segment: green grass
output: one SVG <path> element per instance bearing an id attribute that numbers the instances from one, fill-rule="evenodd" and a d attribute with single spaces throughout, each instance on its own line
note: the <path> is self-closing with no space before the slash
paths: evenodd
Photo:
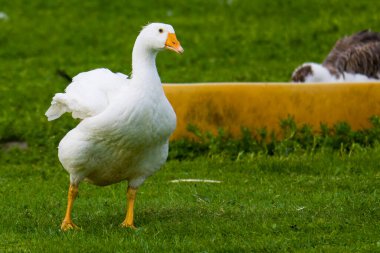
<path id="1" fill-rule="evenodd" d="M 126 184 L 118 184 L 103 188 L 82 183 L 74 209 L 74 221 L 82 227 L 82 231 L 60 232 L 59 226 L 65 210 L 68 176 L 59 166 L 33 165 L 26 164 L 2 166 L 1 209 L 0 251 L 10 250 L 32 252 L 169 252 L 238 252 L 251 251 L 282 252 L 286 251 L 315 252 L 372 252 L 380 250 L 380 238 L 378 232 L 380 221 L 379 169 L 380 145 L 372 149 L 366 149 L 347 155 L 340 156 L 335 153 L 321 152 L 315 155 L 276 157 L 249 155 L 238 161 L 231 161 L 222 157 L 200 158 L 190 161 L 170 161 L 154 176 L 147 181 L 138 193 L 136 212 L 136 223 L 139 229 L 135 231 L 118 227 L 124 217 Z M 204 178 L 224 181 L 219 184 L 193 183 L 170 183 L 171 180 L 181 178 Z"/>
<path id="2" fill-rule="evenodd" d="M 139 1 L 46 1 L 0 0 L 0 10 L 9 16 L 9 20 L 0 20 L 0 229 L 0 252 L 242 252 L 246 251 L 269 252 L 380 252 L 379 221 L 380 215 L 379 204 L 380 148 L 376 131 L 364 132 L 355 135 L 342 124 L 336 136 L 323 139 L 332 141 L 327 147 L 311 152 L 308 132 L 297 134 L 283 142 L 274 144 L 272 153 L 244 149 L 246 143 L 237 144 L 219 137 L 209 139 L 205 151 L 180 161 L 176 155 L 184 150 L 179 144 L 172 145 L 171 158 L 164 168 L 146 182 L 138 193 L 136 213 L 137 232 L 118 227 L 124 217 L 126 184 L 118 184 L 103 188 L 82 184 L 74 209 L 74 221 L 83 228 L 80 232 L 63 233 L 58 229 L 65 210 L 68 181 L 68 176 L 59 164 L 56 147 L 59 141 L 77 122 L 66 116 L 55 122 L 47 122 L 44 114 L 54 93 L 62 91 L 68 83 L 55 73 L 62 69 L 72 76 L 80 72 L 99 67 L 107 67 L 114 71 L 130 73 L 132 46 L 141 26 L 154 21 L 172 23 L 186 52 L 181 57 L 167 52 L 158 55 L 157 65 L 163 82 L 203 82 L 248 81 L 267 82 L 288 81 L 294 68 L 305 61 L 321 62 L 336 40 L 344 35 L 368 28 L 379 31 L 380 2 L 371 0 L 353 1 L 340 0 L 258 1 L 241 0 Z M 223 180 L 222 184 L 173 184 L 168 181 L 176 178 L 205 178 Z M 2 145 L 10 141 L 27 142 L 27 150 L 6 150 Z M 236 146 L 222 146 L 231 143 Z"/>
<path id="3" fill-rule="evenodd" d="M 202 130 L 193 125 L 188 125 L 188 130 L 193 139 L 182 139 L 171 142 L 171 151 L 169 154 L 169 159 L 191 159 L 195 157 L 204 155 L 208 156 L 221 155 L 228 157 L 232 160 L 238 159 L 242 155 L 249 153 L 273 156 L 287 156 L 290 154 L 297 154 L 301 155 L 310 154 L 314 154 L 322 150 L 338 151 L 342 154 L 347 153 L 349 154 L 358 149 L 371 148 L 380 143 L 380 117 L 374 116 L 369 119 L 372 126 L 366 129 L 353 130 L 347 122 L 338 122 L 331 127 L 322 123 L 319 130 L 305 124 L 298 126 L 293 118 L 289 117 L 280 121 L 280 130 L 276 132 L 268 132 L 266 128 L 260 129 L 253 131 L 243 127 L 239 138 L 233 138 L 230 133 L 222 128 L 218 129 L 218 133 L 215 135 L 207 131 Z"/>
<path id="4" fill-rule="evenodd" d="M 287 1 L 282 0 L 264 1 L 236 0 L 218 0 L 206 1 L 194 0 L 182 2 L 149 0 L 145 1 L 113 1 L 109 4 L 102 1 L 44 1 L 40 0 L 28 1 L 16 0 L 10 1 L 0 0 L 0 10 L 8 14 L 9 20 L 0 20 L 0 110 L 0 139 L 20 139 L 35 143 L 56 135 L 60 137 L 74 124 L 68 117 L 53 124 L 46 122 L 44 114 L 54 93 L 62 91 L 68 83 L 56 74 L 57 69 L 65 70 L 71 77 L 80 72 L 100 67 L 106 67 L 118 72 L 131 73 L 131 52 L 133 44 L 141 26 L 153 21 L 172 23 L 185 50 L 185 55 L 178 56 L 170 52 L 163 52 L 158 56 L 157 65 L 163 82 L 255 81 L 259 82 L 288 81 L 295 67 L 306 61 L 322 61 L 337 39 L 345 35 L 367 28 L 378 30 L 380 2 L 370 0 L 356 1 L 335 0 Z"/>

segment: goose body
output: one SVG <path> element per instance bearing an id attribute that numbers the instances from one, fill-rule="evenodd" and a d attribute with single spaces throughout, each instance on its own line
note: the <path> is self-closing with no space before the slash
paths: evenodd
<path id="1" fill-rule="evenodd" d="M 359 73 L 341 72 L 332 71 L 328 68 L 320 64 L 314 63 L 304 63 L 295 70 L 292 75 L 292 81 L 300 83 L 332 83 L 355 82 L 377 82 L 380 80 L 373 78 L 371 78 L 365 75 Z"/>
<path id="2" fill-rule="evenodd" d="M 133 205 L 137 189 L 145 180 L 162 166 L 167 159 L 169 138 L 176 126 L 176 116 L 174 110 L 165 96 L 155 63 L 155 59 L 158 52 L 165 48 L 180 53 L 184 52 L 177 39 L 172 26 L 158 23 L 153 23 L 143 28 L 136 40 L 132 55 L 132 76 L 129 80 L 126 75 L 114 73 L 107 69 L 98 69 L 81 73 L 75 77 L 64 93 L 58 93 L 53 98 L 52 105 L 45 114 L 50 121 L 60 117 L 64 112 L 71 112 L 73 117 L 83 119 L 78 125 L 66 134 L 59 144 L 58 151 L 59 160 L 70 175 L 70 183 L 67 212 L 61 228 L 65 230 L 77 227 L 71 220 L 72 204 L 76 196 L 79 183 L 85 180 L 96 185 L 104 186 L 126 180 L 128 181 L 128 212 L 122 226 L 133 227 Z"/>
<path id="3" fill-rule="evenodd" d="M 60 141 L 58 156 L 63 166 L 70 174 L 71 183 L 77 184 L 85 179 L 97 185 L 107 185 L 128 179 L 129 186 L 136 188 L 149 176 L 163 165 L 166 159 L 168 150 L 168 140 L 176 125 L 176 116 L 161 87 L 149 90 L 142 89 L 126 80 L 126 87 L 120 88 L 119 93 L 111 97 L 112 101 L 107 107 L 103 108 L 96 107 L 102 112 L 84 119 Z"/>
<path id="4" fill-rule="evenodd" d="M 380 77 L 380 33 L 373 32 L 368 30 L 365 30 L 338 40 L 322 64 L 312 63 L 306 63 L 297 68 L 292 75 L 292 81 L 297 82 L 367 82 L 378 81 Z"/>

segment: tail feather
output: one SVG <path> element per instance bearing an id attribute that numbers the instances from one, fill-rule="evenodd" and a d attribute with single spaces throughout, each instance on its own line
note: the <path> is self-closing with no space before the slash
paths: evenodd
<path id="1" fill-rule="evenodd" d="M 66 109 L 68 109 L 64 102 L 62 104 L 63 96 L 66 94 L 58 93 L 60 94 L 56 94 L 53 99 L 51 105 L 47 111 L 46 111 L 45 115 L 48 119 L 49 122 L 58 118 L 63 114 L 69 110 Z"/>
<path id="2" fill-rule="evenodd" d="M 71 113 L 72 117 L 75 118 L 84 119 L 96 115 L 105 110 L 112 99 L 118 95 L 120 90 L 128 85 L 129 81 L 127 76 L 121 73 L 114 73 L 107 69 L 96 69 L 87 72 L 83 72 L 75 76 L 72 81 L 65 90 L 65 93 L 58 93 L 53 97 L 50 108 L 45 113 L 49 121 L 57 119 L 63 114 L 67 112 Z M 63 71 L 59 71 L 59 74 L 65 78 L 72 79 Z"/>

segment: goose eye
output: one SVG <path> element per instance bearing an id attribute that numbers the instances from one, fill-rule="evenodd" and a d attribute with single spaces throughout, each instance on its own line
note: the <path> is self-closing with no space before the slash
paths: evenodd
<path id="1" fill-rule="evenodd" d="M 163 29 L 161 27 L 159 30 L 159 33 L 163 33 Z"/>

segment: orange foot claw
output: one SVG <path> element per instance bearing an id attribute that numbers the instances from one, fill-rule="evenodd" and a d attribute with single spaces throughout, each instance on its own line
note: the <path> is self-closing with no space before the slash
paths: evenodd
<path id="1" fill-rule="evenodd" d="M 125 222 L 124 222 L 119 226 L 127 228 L 132 228 L 130 229 L 136 230 L 137 228 L 132 224 L 128 224 Z"/>
<path id="2" fill-rule="evenodd" d="M 80 230 L 80 228 L 71 221 L 63 221 L 61 225 L 61 230 L 64 231 L 73 230 L 71 229 L 76 230 Z"/>

